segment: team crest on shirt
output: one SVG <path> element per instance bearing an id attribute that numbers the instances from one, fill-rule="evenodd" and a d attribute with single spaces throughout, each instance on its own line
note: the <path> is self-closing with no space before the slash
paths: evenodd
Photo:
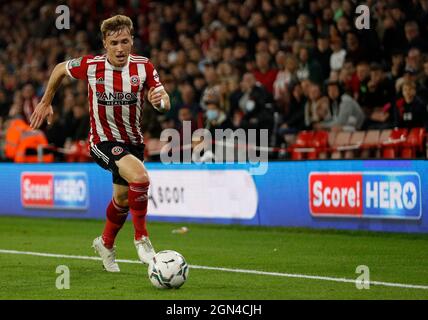
<path id="1" fill-rule="evenodd" d="M 139 86 L 140 84 L 140 78 L 136 75 L 134 75 L 130 77 L 130 82 L 132 86 Z"/>
<path id="2" fill-rule="evenodd" d="M 114 156 L 118 156 L 119 155 L 124 151 L 122 147 L 118 146 L 114 146 L 116 147 L 113 147 L 111 151 Z"/>
<path id="3" fill-rule="evenodd" d="M 103 77 L 99 77 L 101 78 L 96 79 L 96 84 L 104 84 L 104 78 Z"/>

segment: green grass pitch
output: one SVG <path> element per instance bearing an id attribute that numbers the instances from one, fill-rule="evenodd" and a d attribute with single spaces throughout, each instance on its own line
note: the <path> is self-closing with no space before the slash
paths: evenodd
<path id="1" fill-rule="evenodd" d="M 280 228 L 267 228 L 209 225 L 186 224 L 190 231 L 185 234 L 172 234 L 172 230 L 184 224 L 159 223 L 150 222 L 148 226 L 156 250 L 172 249 L 182 253 L 190 265 L 231 268 L 283 273 L 355 279 L 359 276 L 355 272 L 358 265 L 369 266 L 371 281 L 377 281 L 428 286 L 428 235 L 415 235 Z M 163 290 L 154 288 L 149 281 L 146 267 L 140 264 L 120 263 L 121 273 L 111 274 L 102 270 L 100 261 L 0 253 L 0 299 L 207 299 L 211 300 L 222 299 L 428 299 L 428 290 L 374 285 L 367 290 L 358 290 L 354 283 L 347 283 L 312 279 L 241 273 L 214 270 L 190 269 L 188 281 L 179 290 Z M 96 256 L 91 247 L 92 240 L 101 233 L 104 223 L 100 220 L 51 219 L 12 217 L 0 217 L 0 250 L 12 250 L 69 255 Z M 132 221 L 127 221 L 117 240 L 117 259 L 137 260 L 137 256 L 132 240 L 133 234 Z M 56 270 L 57 265 L 67 265 L 70 270 L 70 290 L 58 290 L 55 285 L 57 276 Z"/>

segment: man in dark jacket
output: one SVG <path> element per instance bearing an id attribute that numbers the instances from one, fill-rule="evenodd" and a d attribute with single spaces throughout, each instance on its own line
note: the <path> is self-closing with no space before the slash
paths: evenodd
<path id="1" fill-rule="evenodd" d="M 402 92 L 403 98 L 397 100 L 394 106 L 393 112 L 394 116 L 394 120 L 395 126 L 406 128 L 424 127 L 428 129 L 428 117 L 427 106 L 420 97 L 416 96 L 416 86 L 415 82 L 409 81 L 405 81 L 402 86 Z"/>
<path id="2" fill-rule="evenodd" d="M 235 126 L 246 129 L 272 129 L 273 121 L 272 111 L 267 108 L 267 103 L 270 99 L 268 97 L 268 92 L 260 85 L 256 82 L 255 76 L 251 73 L 245 73 L 241 82 L 241 94 L 238 105 L 240 117 L 235 110 L 234 117 L 239 119 L 234 122 Z"/>

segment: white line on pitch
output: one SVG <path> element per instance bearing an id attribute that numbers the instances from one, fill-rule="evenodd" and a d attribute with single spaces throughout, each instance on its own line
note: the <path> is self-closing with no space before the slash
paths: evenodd
<path id="1" fill-rule="evenodd" d="M 269 272 L 254 270 L 240 269 L 216 267 L 193 265 L 188 266 L 193 269 L 198 269 L 218 271 L 241 273 L 249 274 L 296 278 L 329 281 L 348 283 L 356 283 L 356 279 L 336 278 L 332 277 L 285 273 L 273 272 Z M 0 253 L 9 254 L 14 254 L 36 256 L 58 258 L 92 260 L 100 261 L 102 258 L 89 256 L 67 255 L 36 252 L 9 250 L 0 249 Z M 396 283 L 375 281 L 370 281 L 370 285 L 374 285 L 403 288 L 428 290 L 428 286 L 424 285 L 417 285 Z M 134 260 L 118 259 L 115 261 L 123 263 L 140 264 L 142 262 Z"/>

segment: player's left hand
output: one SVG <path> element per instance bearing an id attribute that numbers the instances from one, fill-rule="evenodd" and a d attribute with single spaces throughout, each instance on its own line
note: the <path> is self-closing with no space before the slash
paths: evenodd
<path id="1" fill-rule="evenodd" d="M 154 92 L 155 89 L 153 87 L 149 89 L 148 96 L 148 100 L 152 105 L 154 107 L 157 109 L 159 109 L 161 105 L 162 96 L 161 91 Z"/>

